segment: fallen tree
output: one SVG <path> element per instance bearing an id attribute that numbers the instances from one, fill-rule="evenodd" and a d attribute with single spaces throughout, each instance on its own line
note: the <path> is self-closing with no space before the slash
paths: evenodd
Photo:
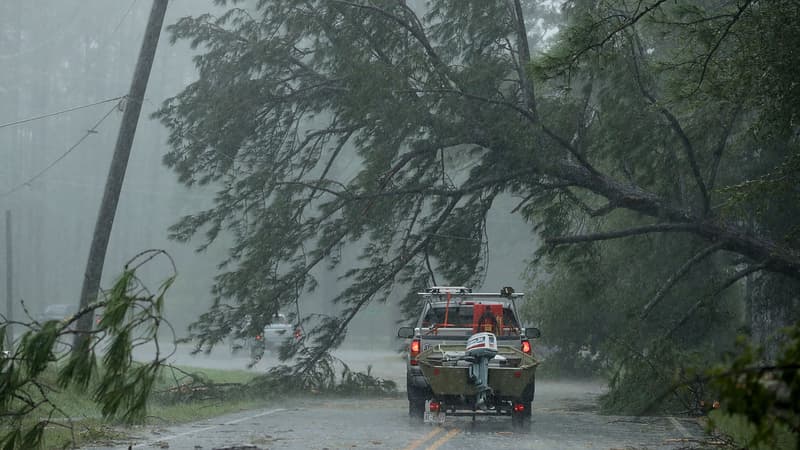
<path id="1" fill-rule="evenodd" d="M 185 241 L 204 231 L 210 243 L 225 230 L 235 240 L 216 280 L 214 305 L 190 329 L 199 349 L 215 345 L 249 314 L 253 333 L 318 285 L 313 271 L 341 269 L 343 248 L 356 247 L 360 260 L 342 272 L 349 286 L 325 298 L 339 306 L 339 314 L 303 322 L 314 327 L 284 357 L 303 347 L 313 355 L 302 362 L 307 370 L 342 341 L 352 318 L 371 301 L 385 301 L 396 284 L 409 293 L 401 302 L 407 313 L 419 308 L 413 292 L 438 279 L 453 284 L 479 285 L 487 259 L 486 218 L 502 194 L 521 198 L 516 208 L 555 251 L 587 253 L 592 243 L 635 236 L 690 235 L 693 249 L 666 280 L 655 296 L 640 296 L 630 301 L 646 317 L 703 261 L 715 256 L 730 287 L 747 275 L 765 273 L 800 280 L 800 255 L 796 235 L 798 148 L 796 128 L 800 96 L 791 67 L 796 63 L 797 25 L 781 19 L 798 8 L 792 1 L 688 6 L 658 0 L 593 4 L 569 1 L 559 12 L 535 2 L 433 1 L 425 10 L 403 1 L 337 0 L 305 2 L 282 0 L 245 10 L 233 2 L 227 14 L 183 18 L 170 27 L 173 41 L 186 40 L 202 50 L 195 60 L 200 76 L 154 114 L 171 132 L 165 161 L 185 184 L 212 183 L 219 187 L 215 207 L 186 217 L 172 228 L 174 238 Z M 530 46 L 541 42 L 553 13 L 565 21 L 542 55 L 535 55 Z M 793 37 L 774 47 L 760 37 L 775 33 Z M 608 229 L 609 220 L 626 227 Z"/>

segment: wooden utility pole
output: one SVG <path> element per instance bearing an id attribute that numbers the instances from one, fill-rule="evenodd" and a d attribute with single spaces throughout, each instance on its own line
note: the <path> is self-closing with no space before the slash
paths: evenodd
<path id="1" fill-rule="evenodd" d="M 6 330 L 6 346 L 9 350 L 13 348 L 13 332 L 11 323 L 13 319 L 13 269 L 12 230 L 11 211 L 7 209 L 5 214 L 6 244 L 6 294 L 7 302 L 6 319 L 8 323 Z"/>
<path id="2" fill-rule="evenodd" d="M 121 190 L 138 121 L 167 6 L 169 0 L 154 0 L 133 77 L 129 93 L 125 101 L 125 107 L 112 159 L 94 232 L 83 282 L 80 300 L 80 309 L 85 308 L 96 299 L 98 293 L 109 240 Z M 77 330 L 87 332 L 91 330 L 94 318 L 88 314 L 81 317 L 77 324 Z M 87 336 L 83 333 L 75 333 L 74 348 L 79 348 L 81 341 Z"/>

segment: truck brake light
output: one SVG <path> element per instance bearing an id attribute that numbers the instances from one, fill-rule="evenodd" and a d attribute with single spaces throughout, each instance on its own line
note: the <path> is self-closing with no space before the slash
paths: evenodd
<path id="1" fill-rule="evenodd" d="M 531 345 L 529 340 L 526 339 L 521 341 L 521 348 L 522 352 L 528 354 L 528 355 L 532 354 L 532 350 Z"/>
<path id="2" fill-rule="evenodd" d="M 421 344 L 419 339 L 413 339 L 410 345 L 410 365 L 418 365 L 417 357 L 420 353 L 421 348 Z"/>

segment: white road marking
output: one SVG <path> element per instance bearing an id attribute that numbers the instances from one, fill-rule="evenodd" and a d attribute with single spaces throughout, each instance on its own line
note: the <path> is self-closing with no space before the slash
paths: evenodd
<path id="1" fill-rule="evenodd" d="M 668 417 L 669 420 L 676 429 L 681 433 L 684 438 L 689 438 L 693 436 L 686 429 L 676 418 L 672 417 Z"/>
<path id="2" fill-rule="evenodd" d="M 222 425 L 231 425 L 236 424 L 247 421 L 253 419 L 269 415 L 279 412 L 288 411 L 285 409 L 273 409 L 275 410 L 270 410 L 262 412 L 258 414 L 234 420 L 225 423 Z"/>
<path id="3" fill-rule="evenodd" d="M 265 416 L 280 412 L 287 411 L 286 409 L 275 409 L 266 411 L 253 415 L 234 420 L 220 424 L 192 430 L 165 437 L 155 439 L 130 447 L 134 449 L 148 447 L 156 443 L 168 441 L 182 437 L 207 431 L 224 426 L 232 425 Z"/>

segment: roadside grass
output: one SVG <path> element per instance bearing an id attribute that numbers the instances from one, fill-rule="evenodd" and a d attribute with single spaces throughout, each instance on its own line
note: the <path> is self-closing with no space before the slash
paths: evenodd
<path id="1" fill-rule="evenodd" d="M 201 386 L 233 386 L 247 383 L 260 373 L 241 370 L 223 370 L 201 369 L 183 366 L 179 367 L 164 367 L 149 400 L 145 425 L 161 425 L 165 426 L 205 419 L 223 414 L 266 406 L 269 401 L 269 395 L 255 397 L 239 395 L 226 396 L 222 391 L 211 391 Z M 129 428 L 115 419 L 103 419 L 100 409 L 91 399 L 94 386 L 90 385 L 86 392 L 76 389 L 53 389 L 47 396 L 60 411 L 52 416 L 43 436 L 43 448 L 68 448 L 73 442 L 76 446 L 119 442 L 128 438 L 136 428 Z M 40 381 L 49 386 L 56 386 L 56 368 L 46 371 Z M 24 423 L 26 427 L 46 418 L 46 411 L 33 413 Z M 0 434 L 9 431 L 8 425 L 1 425 Z"/>
<path id="2" fill-rule="evenodd" d="M 154 387 L 154 392 L 163 391 L 186 383 L 195 379 L 203 380 L 210 383 L 225 384 L 246 384 L 262 373 L 253 371 L 241 370 L 209 369 L 188 366 L 164 366 L 162 370 L 161 375 Z"/>

